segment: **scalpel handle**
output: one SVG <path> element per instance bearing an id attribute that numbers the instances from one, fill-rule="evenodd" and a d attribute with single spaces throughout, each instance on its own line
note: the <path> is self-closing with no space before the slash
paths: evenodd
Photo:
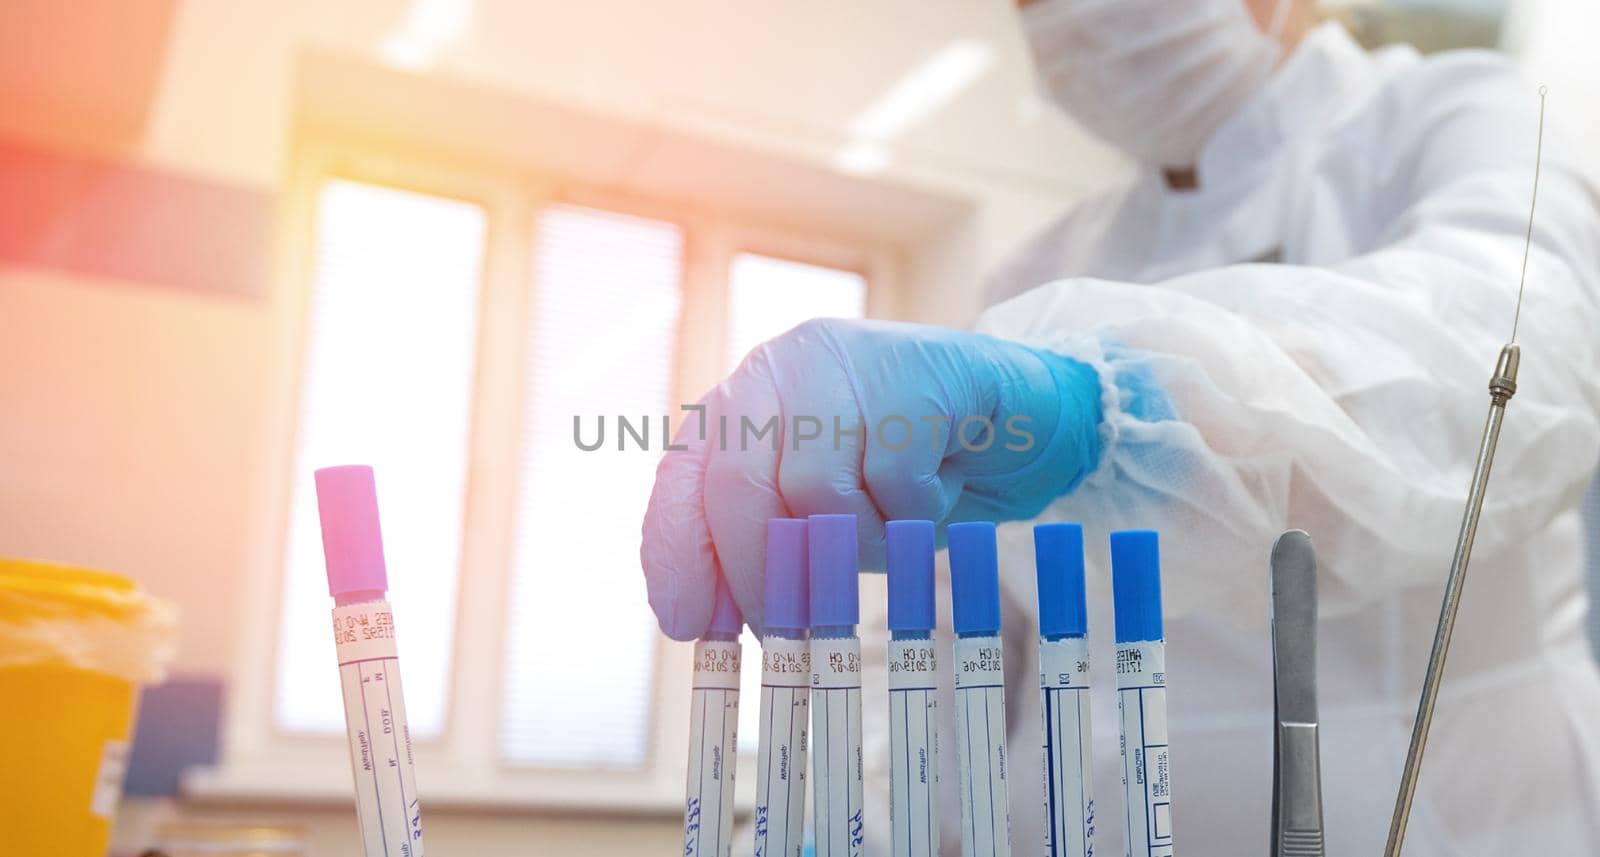
<path id="1" fill-rule="evenodd" d="M 1278 775 L 1276 781 L 1274 839 L 1274 857 L 1325 857 L 1318 729 L 1317 723 L 1280 723 L 1277 728 Z"/>

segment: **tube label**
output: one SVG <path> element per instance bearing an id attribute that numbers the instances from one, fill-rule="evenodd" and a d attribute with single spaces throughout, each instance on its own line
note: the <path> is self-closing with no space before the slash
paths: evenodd
<path id="1" fill-rule="evenodd" d="M 755 819 L 755 857 L 801 857 L 803 842 L 811 664 L 808 641 L 770 637 L 763 641 L 763 662 Z"/>
<path id="2" fill-rule="evenodd" d="M 858 638 L 811 639 L 814 799 L 815 815 L 815 852 L 818 857 L 860 857 L 864 844 L 864 762 L 862 744 L 861 653 Z"/>
<path id="3" fill-rule="evenodd" d="M 1116 666 L 1122 739 L 1123 781 L 1126 793 L 1127 821 L 1130 857 L 1172 857 L 1173 848 L 1164 648 L 1162 640 L 1118 644 L 1116 651 Z"/>
<path id="4" fill-rule="evenodd" d="M 377 601 L 335 607 L 333 611 L 333 631 L 338 661 L 341 665 L 358 660 L 391 659 L 397 657 L 392 610 L 387 601 Z"/>
<path id="5" fill-rule="evenodd" d="M 1044 790 L 1046 805 L 1045 853 L 1053 857 L 1087 857 L 1092 854 L 1095 828 L 1095 809 L 1092 797 L 1092 736 L 1090 711 L 1088 642 L 1085 637 L 1040 642 L 1041 687 L 1043 724 Z"/>
<path id="6" fill-rule="evenodd" d="M 684 828 L 684 857 L 727 857 L 731 852 L 734 809 L 741 646 L 737 641 L 702 641 L 695 644 L 689 752 Z"/>
<path id="7" fill-rule="evenodd" d="M 955 644 L 956 746 L 961 793 L 963 852 L 968 857 L 1009 857 L 1011 849 L 1005 737 L 1007 727 L 1001 641 L 997 636 L 958 639 Z"/>
<path id="8" fill-rule="evenodd" d="M 888 643 L 888 679 L 890 706 L 890 757 L 892 856 L 897 857 L 935 857 L 939 840 L 935 799 L 938 781 L 937 706 L 937 655 L 932 640 L 895 640 Z"/>
<path id="9" fill-rule="evenodd" d="M 334 607 L 332 616 L 334 636 L 339 665 L 355 786 L 358 820 L 367 857 L 422 857 L 424 851 L 413 758 L 397 658 L 392 610 L 387 600 Z"/>
<path id="10" fill-rule="evenodd" d="M 696 642 L 694 650 L 693 690 L 723 690 L 738 691 L 740 687 L 742 648 L 738 641 L 703 641 Z"/>

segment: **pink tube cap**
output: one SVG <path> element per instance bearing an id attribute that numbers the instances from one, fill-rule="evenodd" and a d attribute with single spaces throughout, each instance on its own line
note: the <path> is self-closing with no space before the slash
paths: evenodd
<path id="1" fill-rule="evenodd" d="M 373 470 L 367 465 L 347 465 L 320 469 L 314 473 L 330 596 L 360 591 L 387 591 L 387 581 Z"/>

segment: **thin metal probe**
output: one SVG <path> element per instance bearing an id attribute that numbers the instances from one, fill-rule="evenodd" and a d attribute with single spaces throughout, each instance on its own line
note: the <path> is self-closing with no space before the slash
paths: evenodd
<path id="1" fill-rule="evenodd" d="M 1520 283 L 1511 341 L 1502 348 L 1488 386 L 1491 400 L 1465 510 L 1446 586 L 1439 620 L 1429 659 L 1384 853 L 1386 857 L 1400 857 L 1431 722 L 1442 680 L 1446 660 L 1497 445 L 1506 405 L 1515 393 L 1520 360 L 1520 348 L 1515 341 L 1524 285 Z M 1539 143 L 1536 159 L 1533 197 L 1536 205 L 1539 168 L 1542 157 L 1542 134 L 1546 86 L 1539 89 L 1541 99 Z M 1523 267 L 1524 280 L 1532 233 L 1534 208 L 1531 204 Z"/>
<path id="2" fill-rule="evenodd" d="M 1548 90 L 1547 86 L 1541 85 L 1538 91 L 1540 98 L 1540 108 L 1536 154 L 1535 169 L 1526 236 L 1524 257 L 1522 262 L 1512 334 L 1510 341 L 1513 345 L 1516 341 L 1520 320 L 1520 312 L 1525 285 L 1537 199 L 1537 194 L 1542 156 L 1542 141 L 1546 98 Z"/>

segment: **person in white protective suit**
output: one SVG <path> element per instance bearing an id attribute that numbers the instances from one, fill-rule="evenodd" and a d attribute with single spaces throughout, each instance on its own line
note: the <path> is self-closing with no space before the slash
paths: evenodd
<path id="1" fill-rule="evenodd" d="M 1074 118 L 1141 161 L 1134 181 L 1085 203 L 1033 240 L 993 278 L 984 331 L 1068 350 L 1086 338 L 1138 348 L 1189 426 L 1111 417 L 1122 452 L 1049 514 L 1108 527 L 1154 525 L 1168 535 L 1166 580 L 1177 850 L 1187 856 L 1262 853 L 1267 836 L 1271 749 L 1270 649 L 1266 619 L 1265 552 L 1275 532 L 1296 525 L 1313 533 L 1321 563 L 1320 691 L 1329 854 L 1381 854 L 1487 399 L 1486 383 L 1513 314 L 1531 187 L 1538 95 L 1501 56 L 1463 51 L 1422 59 L 1407 47 L 1364 53 L 1336 23 L 1297 36 L 1309 6 L 1284 3 L 1220 0 L 1187 3 L 1042 0 L 1022 13 L 1042 84 Z M 1502 440 L 1407 842 L 1408 855 L 1551 854 L 1600 850 L 1600 679 L 1583 639 L 1582 534 L 1576 508 L 1600 454 L 1600 233 L 1595 192 L 1557 142 L 1546 148 L 1521 331 L 1526 363 Z M 1116 798 L 1115 748 L 1102 747 L 1098 794 Z M 1017 782 L 1034 782 L 1031 756 L 1017 750 Z M 1026 800 L 1013 808 L 1023 836 L 1036 826 Z M 1035 694 L 1016 692 L 1012 707 L 1035 717 Z M 1136 505 L 1127 487 L 1093 491 L 1097 478 L 1143 488 Z M 1102 739 L 1115 742 L 1110 710 L 1096 713 Z"/>
<path id="2" fill-rule="evenodd" d="M 767 408 L 788 414 L 841 405 L 869 422 L 909 389 L 923 412 L 1045 413 L 1043 458 L 1005 462 L 952 450 L 927 473 L 870 447 L 831 456 L 737 457 L 704 442 L 663 458 L 641 550 L 652 604 L 667 634 L 688 640 L 704 629 L 714 580 L 724 577 L 754 628 L 760 624 L 760 521 L 775 515 L 854 511 L 862 519 L 865 565 L 880 551 L 883 517 L 1081 521 L 1090 547 L 1091 645 L 1095 654 L 1097 853 L 1123 852 L 1105 532 L 1129 527 L 1162 532 L 1176 854 L 1186 857 L 1239 857 L 1268 849 L 1272 692 L 1266 563 L 1272 541 L 1286 527 L 1306 528 L 1319 548 L 1319 684 L 1328 854 L 1381 854 L 1487 402 L 1487 378 L 1511 329 L 1532 180 L 1539 96 L 1500 55 L 1459 51 L 1423 58 L 1404 46 L 1368 53 L 1301 0 L 1040 0 L 1021 12 L 1043 88 L 1080 123 L 1140 162 L 1131 180 L 1082 204 L 1033 239 L 992 278 L 978 336 L 900 326 L 806 325 L 764 346 L 706 400 L 713 414 Z M 1532 855 L 1600 852 L 1600 676 L 1585 644 L 1579 500 L 1600 462 L 1600 197 L 1553 126 L 1547 135 L 1519 337 L 1524 353 L 1518 393 L 1510 404 L 1407 839 L 1407 855 Z M 1014 853 L 1036 853 L 1043 836 L 1032 553 L 1026 524 L 1002 527 Z M 888 854 L 884 788 L 869 788 L 870 853 Z M 955 853 L 959 815 L 948 759 L 942 796 L 945 853 Z M 882 736 L 868 743 L 869 783 L 887 783 Z"/>

